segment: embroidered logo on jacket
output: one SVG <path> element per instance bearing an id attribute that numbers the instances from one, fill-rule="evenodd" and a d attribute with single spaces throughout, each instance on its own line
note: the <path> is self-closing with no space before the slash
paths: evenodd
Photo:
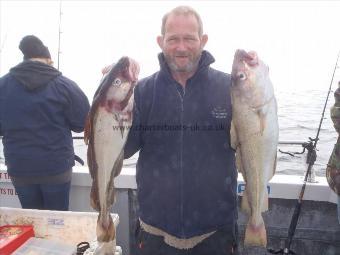
<path id="1" fill-rule="evenodd" d="M 212 116 L 215 118 L 219 119 L 223 119 L 227 118 L 228 114 L 227 110 L 224 108 L 217 106 L 219 107 L 214 107 L 214 108 L 211 112 Z"/>

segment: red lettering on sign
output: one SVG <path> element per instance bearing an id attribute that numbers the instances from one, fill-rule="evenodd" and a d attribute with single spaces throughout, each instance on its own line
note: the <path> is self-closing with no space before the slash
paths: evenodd
<path id="1" fill-rule="evenodd" d="M 17 195 L 17 191 L 16 193 L 15 189 L 11 188 L 0 188 L 0 195 Z"/>
<path id="2" fill-rule="evenodd" d="M 0 179 L 10 179 L 10 178 L 7 172 L 3 172 L 5 173 L 0 173 Z"/>

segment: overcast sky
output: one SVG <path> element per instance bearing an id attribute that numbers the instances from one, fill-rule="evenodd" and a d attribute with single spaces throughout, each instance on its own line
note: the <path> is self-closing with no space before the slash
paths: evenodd
<path id="1" fill-rule="evenodd" d="M 91 99 L 101 77 L 101 67 L 116 61 L 125 54 L 136 59 L 141 65 L 141 78 L 150 75 L 158 69 L 157 54 L 160 50 L 155 39 L 160 33 L 161 19 L 164 13 L 178 5 L 191 5 L 201 14 L 204 25 L 204 32 L 210 37 L 206 47 L 215 57 L 216 61 L 213 67 L 226 72 L 230 72 L 234 51 L 239 48 L 257 51 L 259 55 L 269 66 L 272 80 L 276 90 L 316 88 L 328 90 L 337 55 L 340 49 L 340 1 L 334 1 L 62 1 L 60 60 L 60 70 L 70 78 L 77 82 Z M 22 60 L 22 55 L 18 48 L 19 40 L 27 34 L 37 35 L 48 46 L 57 66 L 59 27 L 59 9 L 60 1 L 8 1 L 0 0 L 0 75 L 4 75 L 13 66 Z M 340 71 L 338 69 L 335 82 L 340 79 Z"/>

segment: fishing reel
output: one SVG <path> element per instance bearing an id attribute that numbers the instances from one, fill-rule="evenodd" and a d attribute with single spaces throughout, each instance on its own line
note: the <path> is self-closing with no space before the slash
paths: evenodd
<path id="1" fill-rule="evenodd" d="M 282 151 L 280 148 L 279 151 L 280 153 L 291 155 L 289 156 L 295 157 L 295 155 L 299 155 L 304 154 L 307 149 L 307 157 L 306 162 L 308 165 L 311 161 L 314 163 L 317 157 L 316 153 L 316 149 L 314 149 L 314 144 L 318 139 L 319 138 L 312 139 L 314 138 L 309 137 L 309 141 L 307 142 L 300 143 L 303 148 L 304 149 L 300 152 L 296 152 Z M 296 143 L 291 143 L 294 144 L 298 144 Z"/>
<path id="2" fill-rule="evenodd" d="M 314 164 L 314 161 L 315 163 L 317 157 L 316 150 L 314 146 L 315 142 L 319 139 L 318 138 L 312 139 L 313 138 L 309 137 L 309 142 L 304 143 L 302 144 L 303 150 L 303 154 L 307 148 L 307 154 L 306 163 L 309 164 Z"/>

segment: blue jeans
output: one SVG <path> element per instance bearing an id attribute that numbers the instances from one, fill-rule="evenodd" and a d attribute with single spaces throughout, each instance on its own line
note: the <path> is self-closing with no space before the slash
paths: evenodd
<path id="1" fill-rule="evenodd" d="M 27 209 L 35 209 L 54 210 L 58 210 L 67 211 L 69 207 L 69 197 L 71 182 L 60 184 L 32 184 L 23 186 L 19 186 L 15 187 L 17 193 L 21 204 L 22 208 Z"/>

